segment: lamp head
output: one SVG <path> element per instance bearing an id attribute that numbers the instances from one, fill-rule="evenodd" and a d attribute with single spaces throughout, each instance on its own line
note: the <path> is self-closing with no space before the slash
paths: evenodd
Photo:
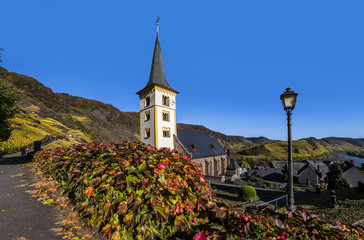
<path id="1" fill-rule="evenodd" d="M 280 99 L 281 99 L 283 107 L 285 111 L 291 111 L 293 110 L 295 106 L 296 100 L 298 93 L 296 93 L 293 91 L 291 91 L 291 88 L 286 88 L 286 91 L 282 94 L 281 95 Z"/>

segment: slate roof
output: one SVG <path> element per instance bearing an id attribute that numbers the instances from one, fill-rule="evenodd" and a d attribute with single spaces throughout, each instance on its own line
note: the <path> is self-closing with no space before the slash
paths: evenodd
<path id="1" fill-rule="evenodd" d="M 215 156 L 226 155 L 224 149 L 217 139 L 213 138 L 209 136 L 205 133 L 188 130 L 177 129 L 177 135 L 178 139 L 182 144 L 188 152 L 192 154 L 192 159 L 196 159 L 201 158 Z M 195 152 L 193 148 L 194 144 L 197 147 Z M 211 146 L 213 145 L 215 149 Z"/>
<path id="2" fill-rule="evenodd" d="M 321 177 L 322 179 L 325 178 L 330 171 L 329 167 L 322 161 L 307 160 L 306 162 L 311 165 L 314 169 L 315 170 L 320 173 L 321 173 Z"/>
<path id="3" fill-rule="evenodd" d="M 317 175 L 318 173 L 314 167 L 310 164 L 305 164 L 304 167 L 301 168 L 297 173 L 297 175 L 301 175 L 307 168 L 309 168 Z"/>
<path id="4" fill-rule="evenodd" d="M 357 187 L 358 186 L 358 182 L 360 182 L 364 183 L 364 172 L 360 171 L 359 169 L 355 167 L 352 167 L 348 169 L 342 174 L 343 178 L 345 178 L 348 183 L 349 184 L 353 186 L 353 187 Z"/>
<path id="5" fill-rule="evenodd" d="M 274 169 L 270 168 L 271 169 L 261 170 L 250 170 L 248 171 L 248 175 L 253 175 L 258 176 L 265 180 L 274 181 L 282 181 L 283 177 L 283 173 L 282 170 L 278 169 Z"/>
<path id="6" fill-rule="evenodd" d="M 272 168 L 281 169 L 285 169 L 286 165 L 287 165 L 287 161 L 271 161 L 269 164 L 270 167 Z"/>
<path id="7" fill-rule="evenodd" d="M 161 49 L 159 40 L 159 36 L 157 32 L 154 50 L 151 69 L 149 81 L 145 87 L 136 94 L 138 94 L 147 88 L 151 86 L 156 85 L 172 90 L 178 93 L 178 92 L 171 87 L 167 82 L 166 80 L 163 62 Z"/>
<path id="8" fill-rule="evenodd" d="M 298 176 L 297 175 L 300 169 L 301 170 L 305 165 L 305 163 L 299 162 L 297 163 L 293 163 L 293 172 L 294 176 Z"/>

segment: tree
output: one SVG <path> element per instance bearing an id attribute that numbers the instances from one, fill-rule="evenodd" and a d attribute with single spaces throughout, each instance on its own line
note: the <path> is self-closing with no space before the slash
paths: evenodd
<path id="1" fill-rule="evenodd" d="M 341 166 L 340 165 L 336 163 L 332 168 L 330 172 L 330 174 L 328 184 L 328 189 L 338 189 L 349 188 L 349 185 L 342 175 L 343 174 L 343 170 Z"/>
<path id="2" fill-rule="evenodd" d="M 14 117 L 15 113 L 17 112 L 17 108 L 16 105 L 18 97 L 16 93 L 13 90 L 9 89 L 2 85 L 0 85 L 0 141 L 4 141 L 8 139 L 10 137 L 11 131 L 11 126 L 9 120 L 10 118 Z"/>
<path id="3" fill-rule="evenodd" d="M 3 48 L 0 48 L 0 62 L 2 62 L 1 57 L 1 51 L 5 51 L 4 50 Z"/>

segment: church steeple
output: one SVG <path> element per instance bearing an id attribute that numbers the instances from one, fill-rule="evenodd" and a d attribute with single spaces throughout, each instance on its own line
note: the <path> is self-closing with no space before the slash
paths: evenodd
<path id="1" fill-rule="evenodd" d="M 174 136 L 177 136 L 176 111 L 176 96 L 178 93 L 167 83 L 164 70 L 158 30 L 159 18 L 157 21 L 157 32 L 151 68 L 149 80 L 145 87 L 137 93 L 139 95 L 140 103 L 140 135 L 142 142 L 143 142 L 157 148 L 166 147 L 174 150 Z"/>
<path id="2" fill-rule="evenodd" d="M 160 86 L 166 88 L 175 92 L 179 93 L 171 87 L 167 82 L 166 80 L 163 62 L 161 49 L 159 39 L 159 34 L 157 30 L 157 32 L 155 44 L 153 56 L 152 63 L 149 80 L 145 87 L 140 91 L 137 94 L 154 85 Z"/>

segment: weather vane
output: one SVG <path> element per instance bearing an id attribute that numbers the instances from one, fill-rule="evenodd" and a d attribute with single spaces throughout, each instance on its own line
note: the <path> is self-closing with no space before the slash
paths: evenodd
<path id="1" fill-rule="evenodd" d="M 159 31 L 159 23 L 160 17 L 158 16 L 156 21 L 157 25 L 157 34 Z"/>

